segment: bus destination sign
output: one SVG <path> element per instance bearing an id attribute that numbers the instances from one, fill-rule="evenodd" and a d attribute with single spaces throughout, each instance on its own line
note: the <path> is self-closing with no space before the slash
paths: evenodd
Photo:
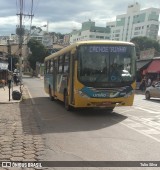
<path id="1" fill-rule="evenodd" d="M 97 53 L 95 52 L 100 53 L 110 53 L 108 52 L 117 53 L 126 53 L 127 49 L 127 47 L 125 46 L 97 46 L 93 45 L 95 46 L 89 46 L 89 52 L 92 53 Z"/>

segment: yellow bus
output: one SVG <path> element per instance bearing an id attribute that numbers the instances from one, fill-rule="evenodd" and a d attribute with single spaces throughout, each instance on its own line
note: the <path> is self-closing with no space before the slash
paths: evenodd
<path id="1" fill-rule="evenodd" d="M 64 106 L 68 111 L 72 108 L 97 108 L 104 107 L 111 111 L 113 110 L 115 106 L 130 106 L 133 104 L 134 96 L 134 90 L 136 86 L 135 79 L 135 59 L 136 61 L 135 45 L 130 42 L 117 41 L 101 40 L 97 40 L 93 41 L 81 41 L 64 48 L 61 50 L 46 57 L 45 61 L 44 84 L 45 92 L 49 94 L 51 100 L 57 99 L 64 102 Z"/>

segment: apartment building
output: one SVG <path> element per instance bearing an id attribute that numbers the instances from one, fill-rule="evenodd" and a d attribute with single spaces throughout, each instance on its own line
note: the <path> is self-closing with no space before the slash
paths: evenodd
<path id="1" fill-rule="evenodd" d="M 136 2 L 133 4 L 128 6 L 126 14 L 124 14 L 116 16 L 116 21 L 108 22 L 106 26 L 111 29 L 111 39 L 121 41 L 119 40 L 126 41 L 130 41 L 133 37 L 140 36 L 146 36 L 149 38 L 151 38 L 157 40 L 158 33 L 159 27 L 159 17 L 160 9 L 156 8 L 150 8 L 141 10 L 140 8 L 140 4 L 137 2 Z"/>
<path id="2" fill-rule="evenodd" d="M 30 38 L 33 39 L 37 40 L 38 41 L 44 45 L 46 47 L 51 47 L 53 44 L 53 39 L 51 35 L 47 32 L 43 31 L 39 31 L 38 29 L 36 30 L 32 30 L 31 33 Z"/>
<path id="3" fill-rule="evenodd" d="M 110 39 L 110 28 L 102 27 L 95 26 L 95 22 L 94 22 L 90 20 L 86 22 L 83 22 L 82 24 L 82 28 L 79 30 L 73 30 L 70 34 L 70 44 L 72 44 L 78 41 L 88 40 L 105 39 Z"/>

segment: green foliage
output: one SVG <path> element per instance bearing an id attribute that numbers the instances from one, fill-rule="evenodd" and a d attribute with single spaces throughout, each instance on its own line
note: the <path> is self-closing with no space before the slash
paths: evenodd
<path id="1" fill-rule="evenodd" d="M 36 29 L 39 33 L 40 32 L 42 31 L 41 27 L 32 26 L 31 29 L 32 30 L 36 31 Z"/>
<path id="2" fill-rule="evenodd" d="M 31 29 L 32 30 L 36 29 L 36 26 L 32 26 Z"/>
<path id="3" fill-rule="evenodd" d="M 30 49 L 30 51 L 33 53 L 28 56 L 28 60 L 32 69 L 35 70 L 36 66 L 36 62 L 44 63 L 42 62 L 44 62 L 44 58 L 48 55 L 47 52 L 47 51 L 43 44 L 38 41 L 34 39 L 30 39 L 27 45 Z"/>
<path id="4" fill-rule="evenodd" d="M 59 38 L 59 39 L 63 39 L 64 38 L 64 34 L 52 32 L 50 34 L 53 36 L 55 36 Z"/>
<path id="5" fill-rule="evenodd" d="M 137 56 L 141 55 L 140 54 L 140 51 L 143 51 L 148 49 L 153 48 L 157 51 L 160 52 L 160 46 L 158 42 L 157 41 L 144 36 L 138 36 L 140 37 L 135 37 L 131 39 L 131 43 L 132 42 L 135 44 Z"/>

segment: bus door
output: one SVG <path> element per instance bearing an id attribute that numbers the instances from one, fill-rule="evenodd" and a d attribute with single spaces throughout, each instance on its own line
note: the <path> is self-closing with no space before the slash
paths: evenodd
<path id="1" fill-rule="evenodd" d="M 64 56 L 62 55 L 58 57 L 58 60 L 56 60 L 57 64 L 56 62 L 57 67 L 57 71 L 55 77 L 56 80 L 55 85 L 55 91 L 58 98 L 58 99 L 63 100 L 63 84 L 64 86 L 63 79 L 63 70 L 64 60 Z"/>
<path id="2" fill-rule="evenodd" d="M 53 60 L 53 96 L 55 96 L 56 87 L 57 73 L 57 61 L 55 60 Z"/>
<path id="3" fill-rule="evenodd" d="M 68 54 L 64 54 L 64 55 L 59 57 L 58 64 L 58 71 L 56 79 L 56 92 L 60 94 L 58 95 L 61 95 L 62 98 L 60 99 L 63 100 L 64 91 L 67 89 L 68 89 L 68 79 L 69 73 L 68 75 L 69 70 L 68 72 L 69 68 L 69 56 Z"/>
<path id="4" fill-rule="evenodd" d="M 75 68 L 74 59 L 74 54 L 71 54 L 70 60 L 69 71 L 69 88 L 70 92 L 69 101 L 70 104 L 73 104 L 74 94 L 74 66 Z"/>

